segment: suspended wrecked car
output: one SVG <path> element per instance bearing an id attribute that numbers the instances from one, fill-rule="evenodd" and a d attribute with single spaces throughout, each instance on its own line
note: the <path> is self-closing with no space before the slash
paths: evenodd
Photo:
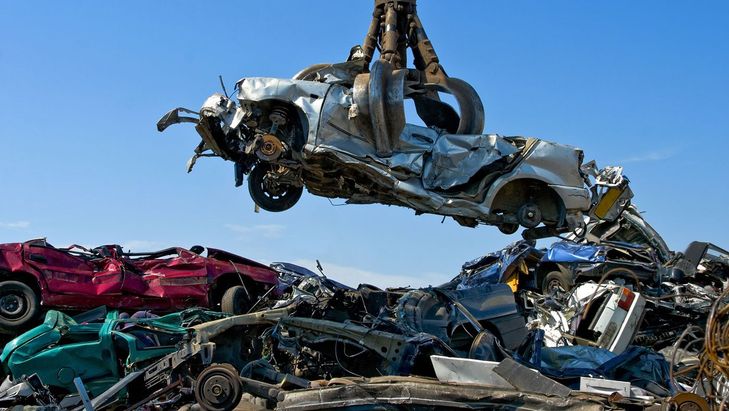
<path id="1" fill-rule="evenodd" d="M 0 244 L 0 329 L 13 332 L 32 326 L 40 311 L 40 307 L 84 310 L 103 305 L 115 308 L 134 309 L 150 309 L 159 312 L 170 312 L 194 306 L 213 308 L 236 314 L 245 313 L 269 289 L 278 284 L 277 273 L 267 266 L 222 250 L 194 246 L 189 250 L 177 247 L 154 252 L 138 253 L 125 253 L 119 245 L 106 245 L 91 249 L 76 245 L 66 248 L 55 248 L 44 239 L 18 243 Z"/>
<path id="2" fill-rule="evenodd" d="M 254 202 L 267 211 L 284 211 L 299 201 L 304 187 L 318 196 L 346 199 L 348 203 L 364 204 L 377 203 L 409 207 L 419 213 L 430 213 L 452 217 L 462 225 L 474 226 L 480 223 L 498 226 L 504 233 L 513 233 L 521 226 L 532 229 L 543 224 L 539 237 L 584 227 L 583 212 L 590 210 L 594 199 L 587 187 L 587 176 L 581 169 L 583 154 L 579 149 L 534 138 L 500 136 L 493 134 L 457 134 L 458 124 L 424 127 L 404 123 L 404 99 L 415 97 L 419 91 L 410 89 L 409 70 L 394 70 L 383 61 L 372 64 L 371 73 L 331 69 L 331 73 L 317 77 L 320 81 L 311 81 L 270 78 L 244 78 L 236 84 L 238 104 L 225 95 L 215 93 L 206 100 L 199 112 L 181 108 L 171 110 L 156 125 L 161 132 L 173 123 L 193 122 L 202 139 L 188 165 L 188 172 L 200 156 L 216 156 L 235 163 L 236 185 L 242 184 L 244 175 L 248 175 L 248 187 Z M 603 208 L 618 208 L 624 204 L 603 203 Z"/>

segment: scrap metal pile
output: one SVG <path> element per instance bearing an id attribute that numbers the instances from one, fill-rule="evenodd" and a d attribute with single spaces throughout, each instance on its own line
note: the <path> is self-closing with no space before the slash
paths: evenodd
<path id="1" fill-rule="evenodd" d="M 305 189 L 318 196 L 344 198 L 350 203 L 400 205 L 421 213 L 448 215 L 464 226 L 493 225 L 509 235 L 523 226 L 523 240 L 464 264 L 459 274 L 439 287 L 383 289 L 363 283 L 354 288 L 290 263 L 274 263 L 269 267 L 225 251 L 196 246 L 145 253 L 126 253 L 118 246 L 55 248 L 43 240 L 0 245 L 0 327 L 16 337 L 6 344 L 0 359 L 6 378 L 0 387 L 0 407 L 88 410 L 107 409 L 184 410 L 281 409 L 525 409 L 722 410 L 729 397 L 729 252 L 713 244 L 693 241 L 684 252 L 673 252 L 631 203 L 632 192 L 620 166 L 600 169 L 576 148 L 532 138 L 483 134 L 484 112 L 479 96 L 469 84 L 445 73 L 417 15 L 415 0 L 375 0 L 375 12 L 363 44 L 352 49 L 346 63 L 312 65 L 290 79 L 244 78 L 236 83 L 237 102 L 226 91 L 209 96 L 199 111 L 175 108 L 158 121 L 159 132 L 176 123 L 193 122 L 202 140 L 188 166 L 188 171 L 199 157 L 219 157 L 234 163 L 237 186 L 247 177 L 249 192 L 257 206 L 269 211 L 285 211 L 297 202 Z M 424 126 L 405 123 L 404 99 L 412 99 Z M 537 248 L 536 239 L 556 236 L 561 239 L 547 248 Z M 454 95 L 458 111 L 439 99 L 442 92 Z M 407 68 L 407 48 L 412 50 L 414 68 Z"/>
<path id="2" fill-rule="evenodd" d="M 463 265 L 461 273 L 440 287 L 381 289 L 365 283 L 353 288 L 294 264 L 274 263 L 270 268 L 279 279 L 269 290 L 263 287 L 245 315 L 191 308 L 159 317 L 144 310 L 133 314 L 103 307 L 71 316 L 55 310 L 47 311 L 43 323 L 7 343 L 0 359 L 7 377 L 0 389 L 0 404 L 5 407 L 31 405 L 54 409 L 175 409 L 186 407 L 228 411 L 241 404 L 260 409 L 351 409 L 362 407 L 557 409 L 720 409 L 728 397 L 726 318 L 729 312 L 729 252 L 708 243 L 693 242 L 684 253 L 661 253 L 646 241 L 663 242 L 645 222 L 631 226 L 638 212 L 631 206 L 599 242 L 562 240 L 545 249 L 534 248 L 533 242 L 521 241 Z M 631 235 L 633 243 L 618 241 L 623 235 Z M 598 235 L 595 226 L 588 237 Z"/>

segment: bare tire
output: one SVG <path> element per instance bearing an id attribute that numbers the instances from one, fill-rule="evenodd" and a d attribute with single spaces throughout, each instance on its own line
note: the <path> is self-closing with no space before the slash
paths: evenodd
<path id="1" fill-rule="evenodd" d="M 251 306 L 250 298 L 245 287 L 239 285 L 228 288 L 223 295 L 221 301 L 221 311 L 228 314 L 238 315 L 247 313 Z"/>
<path id="2" fill-rule="evenodd" d="M 552 271 L 547 274 L 544 279 L 542 283 L 542 290 L 543 294 L 550 294 L 551 291 L 557 289 L 561 289 L 565 291 L 569 291 L 572 288 L 571 283 L 569 276 L 564 273 L 560 271 Z"/>
<path id="3" fill-rule="evenodd" d="M 297 187 L 292 185 L 276 183 L 266 177 L 271 168 L 263 163 L 254 168 L 249 175 L 248 182 L 249 193 L 254 202 L 261 208 L 267 211 L 274 212 L 279 212 L 287 210 L 295 205 L 301 197 L 303 192 L 303 187 Z"/>
<path id="4" fill-rule="evenodd" d="M 37 315 L 39 311 L 39 299 L 35 292 L 27 285 L 21 282 L 15 281 L 4 281 L 0 283 L 0 327 L 13 331 L 21 329 L 32 321 Z"/>
<path id="5" fill-rule="evenodd" d="M 194 390 L 195 399 L 202 409 L 210 411 L 228 411 L 232 410 L 237 406 L 241 399 L 242 393 L 242 385 L 239 377 L 234 367 L 227 364 L 213 364 L 203 370 L 196 379 Z"/>

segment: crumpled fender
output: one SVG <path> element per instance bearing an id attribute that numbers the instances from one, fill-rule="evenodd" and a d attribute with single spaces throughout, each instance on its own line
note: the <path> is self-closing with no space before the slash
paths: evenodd
<path id="1" fill-rule="evenodd" d="M 189 117 L 185 116 L 181 116 L 180 113 L 185 113 L 194 114 L 199 116 L 199 113 L 182 107 L 178 107 L 167 112 L 157 123 L 157 131 L 162 132 L 168 127 L 174 124 L 178 124 L 183 122 L 198 123 L 199 118 Z"/>
<path id="2" fill-rule="evenodd" d="M 22 243 L 11 243 L 7 244 L 0 244 L 0 271 L 14 272 L 22 270 L 23 266 L 22 249 Z"/>

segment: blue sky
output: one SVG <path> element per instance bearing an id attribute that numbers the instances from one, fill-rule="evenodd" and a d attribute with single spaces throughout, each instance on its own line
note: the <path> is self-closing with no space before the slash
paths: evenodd
<path id="1" fill-rule="evenodd" d="M 0 243 L 45 236 L 57 245 L 119 243 L 138 251 L 166 246 L 198 244 L 221 247 L 264 262 L 280 260 L 308 263 L 320 258 L 328 275 L 347 283 L 368 282 L 383 286 L 440 284 L 457 273 L 462 262 L 515 241 L 492 227 L 464 228 L 435 216 L 416 216 L 408 209 L 375 205 L 332 207 L 328 200 L 305 193 L 299 204 L 285 213 L 255 213 L 246 189 L 233 188 L 232 164 L 215 159 L 201 159 L 192 174 L 185 174 L 185 163 L 199 140 L 192 127 L 178 126 L 161 135 L 154 130 L 157 119 L 173 106 L 199 107 L 209 94 L 219 91 L 218 74 L 230 85 L 243 76 L 289 77 L 311 63 L 342 61 L 352 45 L 360 43 L 369 23 L 373 1 L 312 1 L 300 2 L 72 2 L 1 2 L 0 14 Z M 643 1 L 578 2 L 560 1 L 419 1 L 419 14 L 448 74 L 468 80 L 480 94 L 486 107 L 486 131 L 507 135 L 528 135 L 578 146 L 601 165 L 623 165 L 632 182 L 636 203 L 674 249 L 682 249 L 692 240 L 708 240 L 728 248 L 729 220 L 726 216 L 729 131 L 729 3 L 721 1 L 687 2 Z"/>

